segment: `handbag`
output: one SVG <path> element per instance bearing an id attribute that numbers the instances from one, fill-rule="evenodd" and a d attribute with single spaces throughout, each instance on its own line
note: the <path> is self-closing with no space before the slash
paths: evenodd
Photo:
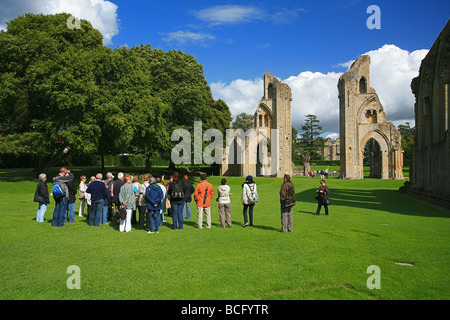
<path id="1" fill-rule="evenodd" d="M 171 207 L 170 201 L 167 197 L 166 199 L 166 209 L 170 209 Z"/>
<path id="2" fill-rule="evenodd" d="M 120 219 L 126 219 L 127 215 L 126 207 L 121 207 L 119 210 L 119 215 Z"/>

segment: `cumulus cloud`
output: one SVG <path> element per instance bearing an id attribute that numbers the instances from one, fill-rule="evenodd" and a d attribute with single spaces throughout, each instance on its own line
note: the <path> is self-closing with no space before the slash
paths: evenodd
<path id="1" fill-rule="evenodd" d="M 165 33 L 161 33 L 164 37 L 161 39 L 167 42 L 175 43 L 183 45 L 187 44 L 202 45 L 206 45 L 207 42 L 215 40 L 215 36 L 205 33 L 197 32 L 193 32 L 186 30 L 181 30 L 173 32 Z"/>
<path id="2" fill-rule="evenodd" d="M 71 0 L 1 0 L 0 3 L 2 10 L 0 14 L 0 29 L 4 30 L 8 29 L 6 23 L 18 16 L 23 15 L 27 13 L 44 14 L 70 13 L 76 17 L 90 21 L 92 26 L 100 31 L 104 38 L 104 45 L 112 44 L 112 38 L 118 34 L 118 17 L 117 12 L 118 6 L 109 1 L 103 0 L 79 0 L 75 1 Z"/>
<path id="3" fill-rule="evenodd" d="M 381 48 L 365 53 L 371 57 L 371 66 L 370 85 L 377 91 L 386 113 L 387 119 L 396 125 L 408 122 L 414 125 L 414 97 L 410 88 L 411 80 L 418 75 L 419 65 L 429 50 L 418 50 L 409 52 L 394 45 L 385 45 Z M 346 69 L 341 72 L 332 71 L 325 73 L 305 71 L 285 79 L 279 79 L 291 87 L 293 100 L 292 105 L 292 123 L 299 130 L 307 114 L 316 114 L 327 136 L 335 137 L 339 132 L 339 105 L 337 84 L 340 76 L 345 72 L 354 60 L 350 60 L 340 64 L 336 64 L 333 68 L 340 67 Z M 258 78 L 253 80 L 234 80 L 230 84 L 216 83 L 211 84 L 212 92 L 215 98 L 224 100 L 230 107 L 233 117 L 242 112 L 254 114 L 257 105 L 263 94 L 263 78 Z"/>

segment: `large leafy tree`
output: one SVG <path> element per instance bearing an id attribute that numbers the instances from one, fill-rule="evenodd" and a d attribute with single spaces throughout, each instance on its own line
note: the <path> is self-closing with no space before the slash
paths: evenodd
<path id="1" fill-rule="evenodd" d="M 242 129 L 245 131 L 246 131 L 251 128 L 253 128 L 254 123 L 254 119 L 253 115 L 246 114 L 245 112 L 244 112 L 237 115 L 235 120 L 232 124 L 232 128 L 235 129 Z"/>
<path id="2" fill-rule="evenodd" d="M 412 160 L 414 149 L 414 135 L 415 127 L 410 127 L 410 123 L 406 121 L 405 125 L 399 125 L 397 128 L 399 131 L 401 135 L 401 140 L 402 148 L 404 152 L 403 157 L 405 166 L 406 165 L 410 165 Z"/>
<path id="3" fill-rule="evenodd" d="M 223 132 L 230 126 L 231 116 L 228 106 L 221 100 L 215 101 L 203 73 L 203 68 L 192 55 L 177 51 L 152 50 L 150 44 L 131 48 L 123 47 L 112 50 L 102 45 L 102 35 L 83 19 L 80 29 L 67 28 L 68 13 L 48 16 L 27 14 L 8 23 L 8 31 L 0 33 L 0 151 L 10 153 L 33 152 L 39 160 L 35 169 L 43 170 L 62 160 L 72 153 L 81 154 L 116 154 L 128 152 L 145 156 L 149 168 L 153 157 L 171 155 L 170 131 L 182 127 L 192 131 L 195 119 L 203 122 L 203 129 L 216 128 Z"/>
<path id="4" fill-rule="evenodd" d="M 102 35 L 86 21 L 81 21 L 82 29 L 74 30 L 67 28 L 68 13 L 49 16 L 27 14 L 8 23 L 8 31 L 0 33 L 0 150 L 12 153 L 27 151 L 33 152 L 38 156 L 37 169 L 41 170 L 49 167 L 72 152 L 90 153 L 94 151 L 99 130 L 92 112 L 94 102 L 99 93 L 92 71 L 94 67 L 91 60 L 96 51 L 102 49 Z"/>

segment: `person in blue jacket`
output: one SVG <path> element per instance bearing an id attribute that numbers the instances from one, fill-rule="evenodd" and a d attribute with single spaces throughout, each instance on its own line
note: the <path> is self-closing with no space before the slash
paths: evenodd
<path id="1" fill-rule="evenodd" d="M 146 197 L 147 205 L 150 230 L 148 233 L 153 234 L 154 232 L 159 233 L 160 218 L 161 202 L 164 196 L 163 192 L 159 185 L 157 185 L 156 180 L 153 176 L 150 180 L 150 184 L 146 190 Z"/>

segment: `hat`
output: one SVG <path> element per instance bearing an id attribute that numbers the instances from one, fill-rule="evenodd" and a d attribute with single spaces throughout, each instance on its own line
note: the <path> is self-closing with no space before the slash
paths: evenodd
<path id="1" fill-rule="evenodd" d="M 149 181 L 150 184 L 155 184 L 157 180 L 155 179 L 157 178 L 151 177 Z"/>
<path id="2" fill-rule="evenodd" d="M 247 181 L 249 181 L 253 180 L 253 177 L 250 175 L 249 174 L 246 178 Z"/>

